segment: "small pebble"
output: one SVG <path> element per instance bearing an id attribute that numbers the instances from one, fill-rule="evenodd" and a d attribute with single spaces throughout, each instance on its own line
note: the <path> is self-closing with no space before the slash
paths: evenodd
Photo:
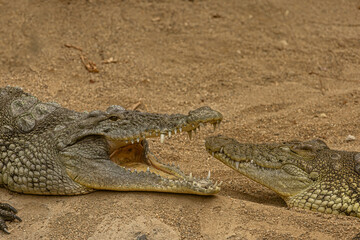
<path id="1" fill-rule="evenodd" d="M 350 142 L 348 141 L 353 141 L 357 138 L 356 137 L 352 135 L 348 135 L 345 140 L 345 141 Z"/>
<path id="2" fill-rule="evenodd" d="M 147 234 L 142 234 L 144 235 L 137 236 L 136 240 L 148 240 L 147 236 L 145 235 Z"/>

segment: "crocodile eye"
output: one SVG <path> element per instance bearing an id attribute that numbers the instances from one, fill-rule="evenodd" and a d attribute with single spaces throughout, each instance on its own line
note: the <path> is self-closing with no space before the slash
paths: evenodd
<path id="1" fill-rule="evenodd" d="M 112 121 L 115 121 L 119 118 L 116 116 L 111 116 L 109 119 Z"/>
<path id="2" fill-rule="evenodd" d="M 302 144 L 300 145 L 295 147 L 296 149 L 308 151 L 313 151 L 315 150 L 313 146 L 309 144 Z"/>
<path id="3" fill-rule="evenodd" d="M 335 160 L 338 160 L 342 157 L 337 153 L 332 153 L 330 156 L 331 158 Z"/>
<path id="4" fill-rule="evenodd" d="M 280 147 L 281 150 L 285 152 L 291 152 L 291 149 L 289 147 L 285 146 L 284 147 Z"/>

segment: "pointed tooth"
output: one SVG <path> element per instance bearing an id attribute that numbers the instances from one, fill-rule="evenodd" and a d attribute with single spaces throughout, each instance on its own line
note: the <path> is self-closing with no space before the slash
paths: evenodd
<path id="1" fill-rule="evenodd" d="M 239 162 L 237 160 L 235 163 L 236 169 L 239 169 Z"/>
<path id="2" fill-rule="evenodd" d="M 146 171 L 149 172 L 150 172 L 150 170 L 148 166 Z"/>
<path id="3" fill-rule="evenodd" d="M 218 183 L 218 187 L 220 187 L 222 185 L 223 181 L 220 181 L 219 185 Z"/>
<path id="4" fill-rule="evenodd" d="M 128 140 L 126 140 L 125 143 L 128 144 Z"/>
<path id="5" fill-rule="evenodd" d="M 207 179 L 208 181 L 210 179 L 211 175 L 210 169 L 208 172 Z"/>
<path id="6" fill-rule="evenodd" d="M 192 130 L 191 130 L 189 131 L 188 132 L 189 138 L 191 141 L 192 137 Z"/>
<path id="7" fill-rule="evenodd" d="M 169 139 L 171 136 L 171 131 L 169 131 L 168 133 Z"/>
<path id="8" fill-rule="evenodd" d="M 177 133 L 177 129 L 175 127 L 174 132 L 175 135 Z"/>
<path id="9" fill-rule="evenodd" d="M 137 140 L 138 144 L 140 140 L 138 137 Z"/>
<path id="10" fill-rule="evenodd" d="M 221 147 L 220 152 L 221 153 L 223 153 L 224 149 L 225 148 Z"/>
<path id="11" fill-rule="evenodd" d="M 134 140 L 132 138 L 131 143 L 134 144 Z"/>
<path id="12" fill-rule="evenodd" d="M 180 134 L 182 131 L 182 127 L 180 127 L 179 130 Z"/>
<path id="13" fill-rule="evenodd" d="M 250 161 L 252 165 L 254 162 L 253 160 Z"/>
<path id="14" fill-rule="evenodd" d="M 165 138 L 165 134 L 161 133 L 160 140 L 161 143 L 164 143 Z"/>
<path id="15" fill-rule="evenodd" d="M 193 181 L 193 176 L 191 172 L 189 175 L 189 181 Z"/>

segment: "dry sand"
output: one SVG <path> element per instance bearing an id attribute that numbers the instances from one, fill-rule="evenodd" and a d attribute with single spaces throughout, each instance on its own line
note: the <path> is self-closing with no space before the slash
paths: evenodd
<path id="1" fill-rule="evenodd" d="M 166 113 L 186 113 L 195 108 L 206 105 L 222 112 L 225 118 L 219 132 L 243 142 L 263 142 L 313 139 L 320 138 L 336 149 L 360 151 L 360 40 L 360 2 L 331 0 L 323 1 L 297 1 L 273 0 L 263 1 L 239 0 L 219 1 L 212 0 L 106 1 L 91 0 L 87 1 L 12 1 L 0 0 L 0 88 L 6 85 L 19 86 L 45 101 L 56 101 L 65 107 L 80 111 L 99 109 L 115 104 L 130 108 L 136 105 L 143 111 Z M 213 179 L 224 181 L 222 191 L 215 197 L 154 193 L 130 192 L 100 192 L 74 197 L 54 197 L 23 195 L 1 189 L 0 201 L 10 203 L 18 209 L 23 222 L 8 223 L 11 235 L 0 234 L 1 239 L 226 239 L 349 239 L 360 231 L 359 218 L 328 215 L 297 209 L 288 209 L 283 200 L 271 191 L 238 174 L 208 155 L 204 148 L 204 138 L 214 133 L 209 126 L 200 132 L 195 139 L 189 142 L 186 134 L 178 135 L 160 145 L 158 139 L 151 142 L 151 147 L 164 161 L 175 163 L 188 173 L 204 177 L 211 168 Z M 79 56 L 84 56 L 84 63 L 95 63 L 98 73 L 88 72 Z M 356 141 L 344 141 L 349 134 L 356 136 Z"/>

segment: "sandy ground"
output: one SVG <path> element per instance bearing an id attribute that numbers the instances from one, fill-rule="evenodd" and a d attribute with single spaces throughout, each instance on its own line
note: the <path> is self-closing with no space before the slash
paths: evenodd
<path id="1" fill-rule="evenodd" d="M 0 1 L 0 87 L 7 85 L 20 86 L 45 101 L 55 100 L 65 107 L 81 111 L 99 109 L 115 104 L 130 108 L 138 105 L 140 111 L 167 113 L 186 113 L 195 108 L 206 105 L 222 112 L 225 118 L 219 132 L 243 142 L 260 142 L 320 139 L 324 139 L 331 148 L 360 151 L 360 40 L 360 1 L 291 1 L 279 0 L 257 1 L 248 0 L 210 1 L 197 0 L 129 1 L 36 1 Z M 186 134 L 178 135 L 162 144 L 157 140 L 151 142 L 151 148 L 165 161 L 177 164 L 188 173 L 204 177 L 211 168 L 213 179 L 224 181 L 222 191 L 214 197 L 138 192 L 100 192 L 74 197 L 54 197 L 23 195 L 0 189 L 0 201 L 10 203 L 18 209 L 23 222 L 8 223 L 11 235 L 0 234 L 1 239 L 228 239 L 349 239 L 360 231 L 359 218 L 328 215 L 297 209 L 288 209 L 282 199 L 271 191 L 243 177 L 208 155 L 204 148 L 204 138 L 214 133 L 210 127 L 201 131 L 190 143 Z M 95 63 L 98 73 L 90 72 L 83 65 L 81 55 L 86 63 Z M 357 139 L 348 143 L 345 139 L 350 133 Z"/>

